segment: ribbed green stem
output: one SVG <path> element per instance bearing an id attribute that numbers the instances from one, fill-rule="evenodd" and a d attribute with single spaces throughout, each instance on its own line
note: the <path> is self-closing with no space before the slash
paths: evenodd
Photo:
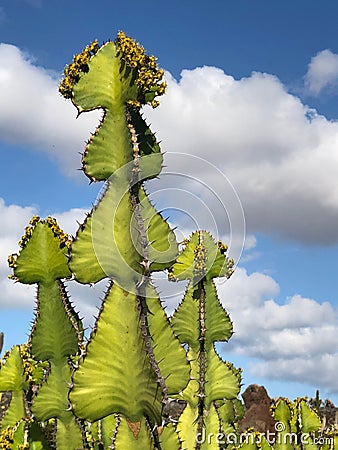
<path id="1" fill-rule="evenodd" d="M 206 365 L 206 350 L 205 346 L 206 342 L 206 335 L 205 312 L 205 300 L 206 302 L 204 285 L 203 281 L 199 281 L 199 290 L 200 294 L 199 303 L 199 373 L 198 412 L 198 416 L 197 435 L 201 435 L 203 430 L 204 425 L 205 403 L 205 387 Z M 200 450 L 201 446 L 201 442 L 197 440 L 196 450 Z"/>

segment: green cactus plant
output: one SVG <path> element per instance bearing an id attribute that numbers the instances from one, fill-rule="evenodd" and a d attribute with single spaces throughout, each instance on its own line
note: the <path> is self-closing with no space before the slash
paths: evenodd
<path id="1" fill-rule="evenodd" d="M 300 449 L 313 450 L 317 449 L 316 439 L 321 428 L 321 422 L 319 417 L 315 411 L 310 408 L 305 398 L 298 398 L 295 402 L 291 402 L 287 399 L 280 399 L 277 404 L 274 410 L 274 418 L 277 420 L 280 427 L 276 438 L 275 449 L 279 450 Z M 321 449 L 331 448 L 324 444 Z"/>
<path id="2" fill-rule="evenodd" d="M 192 369 L 191 380 L 181 396 L 187 401 L 187 405 L 181 417 L 177 426 L 183 450 L 219 449 L 220 447 L 214 439 L 210 442 L 203 437 L 210 435 L 216 435 L 222 431 L 228 431 L 229 420 L 225 424 L 222 419 L 227 416 L 219 411 L 227 407 L 228 402 L 235 401 L 240 389 L 240 371 L 236 371 L 232 365 L 224 362 L 217 353 L 215 347 L 215 341 L 227 341 L 232 336 L 232 324 L 229 317 L 218 299 L 215 286 L 212 280 L 217 277 L 229 277 L 232 273 L 233 261 L 225 257 L 226 247 L 220 242 L 216 244 L 210 234 L 204 231 L 200 231 L 193 234 L 170 271 L 170 279 L 175 280 L 189 279 L 190 283 L 183 300 L 174 314 L 171 321 L 173 327 L 181 342 L 189 346 L 188 357 L 191 363 Z"/>
<path id="3" fill-rule="evenodd" d="M 42 428 L 33 417 L 28 406 L 32 397 L 34 386 L 42 382 L 43 378 L 45 365 L 34 360 L 31 356 L 28 345 L 19 345 L 12 348 L 10 352 L 6 352 L 1 365 L 0 376 L 0 389 L 4 394 L 5 401 L 2 404 L 0 432 L 0 448 L 16 449 L 17 448 L 40 448 L 49 449 L 46 437 Z"/>
<path id="4" fill-rule="evenodd" d="M 226 256 L 226 246 L 205 231 L 197 231 L 179 248 L 174 232 L 147 197 L 146 183 L 160 174 L 163 162 L 159 144 L 141 114 L 142 105 L 158 106 L 157 98 L 165 92 L 166 84 L 153 56 L 148 56 L 140 45 L 120 31 L 116 40 L 99 46 L 97 40 L 90 44 L 66 68 L 59 90 L 64 97 L 71 100 L 79 114 L 96 109 L 103 109 L 103 117 L 98 127 L 87 143 L 82 159 L 83 172 L 93 182 L 104 182 L 100 197 L 71 241 L 52 218 L 42 219 L 34 215 L 20 242 L 21 251 L 8 259 L 15 280 L 25 284 L 38 284 L 36 316 L 27 346 L 16 346 L 6 356 L 0 371 L 0 391 L 9 395 L 0 418 L 0 449 L 42 449 L 183 450 L 228 449 L 232 447 L 213 438 L 232 434 L 239 440 L 237 423 L 243 414 L 243 406 L 238 397 L 241 385 L 241 372 L 218 355 L 214 344 L 228 341 L 233 333 L 231 320 L 219 301 L 213 278 L 231 276 L 234 262 Z M 70 302 L 63 281 L 70 278 L 82 284 L 92 284 L 104 279 L 109 282 L 94 328 L 86 345 L 82 323 Z M 152 273 L 167 270 L 171 280 L 190 280 L 184 298 L 169 321 L 152 280 Z M 276 419 L 285 425 L 285 429 L 315 433 L 318 429 L 317 417 L 301 402 L 293 406 L 282 400 L 275 410 Z M 244 443 L 239 448 L 269 450 L 271 444 L 265 438 Z M 305 449 L 319 448 L 311 441 Z M 275 443 L 275 450 L 290 449 Z M 210 441 L 202 436 L 214 436 Z"/>
<path id="5" fill-rule="evenodd" d="M 264 450 L 274 449 L 275 450 L 318 450 L 326 450 L 338 448 L 338 437 L 335 431 L 323 433 L 321 421 L 315 410 L 310 407 L 306 398 L 298 398 L 293 402 L 286 398 L 280 398 L 272 409 L 274 417 L 276 421 L 274 433 L 271 431 L 265 435 L 251 430 L 241 435 L 237 448 L 247 450 L 257 450 L 261 448 Z"/>
<path id="6" fill-rule="evenodd" d="M 94 283 L 108 276 L 112 281 L 107 291 L 84 357 L 74 375 L 70 398 L 75 414 L 79 417 L 93 422 L 119 413 L 115 428 L 111 430 L 110 439 L 115 448 L 153 448 L 159 440 L 157 426 L 161 424 L 162 409 L 171 395 L 179 392 L 188 384 L 190 370 L 183 347 L 173 333 L 150 277 L 152 272 L 168 268 L 176 258 L 178 249 L 174 233 L 167 223 L 151 204 L 142 183 L 160 174 L 162 164 L 162 156 L 155 138 L 139 112 L 141 105 L 147 103 L 157 106 L 155 96 L 164 92 L 165 85 L 161 80 L 164 71 L 157 68 L 155 59 L 146 55 L 143 48 L 120 32 L 116 42 L 109 42 L 99 48 L 96 43 L 86 48 L 80 57 L 80 66 L 78 55 L 65 71 L 66 76 L 60 86 L 60 92 L 73 101 L 79 112 L 100 108 L 104 109 L 104 116 L 100 125 L 87 145 L 83 158 L 83 171 L 93 181 L 107 181 L 102 196 L 80 228 L 71 247 L 70 268 L 76 280 L 82 283 Z M 100 407 L 92 401 L 98 398 Z"/>
<path id="7" fill-rule="evenodd" d="M 34 358 L 47 364 L 41 386 L 32 400 L 32 412 L 37 420 L 44 422 L 55 418 L 55 442 L 57 447 L 64 448 L 68 446 L 76 448 L 82 448 L 82 432 L 78 420 L 69 409 L 68 393 L 73 365 L 72 359 L 79 353 L 83 333 L 82 324 L 69 301 L 62 278 L 69 278 L 71 274 L 68 265 L 69 238 L 58 226 L 54 218 L 49 217 L 45 220 L 40 220 L 39 216 L 34 216 L 26 228 L 25 233 L 20 242 L 21 249 L 20 254 L 9 256 L 9 263 L 13 270 L 12 278 L 19 282 L 26 284 L 37 284 L 37 311 L 29 341 L 30 350 Z"/>

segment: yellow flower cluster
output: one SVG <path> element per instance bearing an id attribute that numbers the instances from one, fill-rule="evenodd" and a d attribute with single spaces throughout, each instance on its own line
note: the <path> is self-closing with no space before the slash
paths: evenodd
<path id="1" fill-rule="evenodd" d="M 34 228 L 33 226 L 28 226 L 25 228 L 25 232 L 24 234 L 19 242 L 19 246 L 22 248 L 24 248 L 27 244 L 29 240 L 32 235 Z"/>
<path id="2" fill-rule="evenodd" d="M 132 100 L 128 102 L 131 106 L 139 108 L 143 104 L 149 103 L 153 108 L 157 107 L 160 103 L 154 98 L 164 94 L 167 86 L 165 82 L 161 82 L 164 74 L 163 69 L 159 69 L 156 60 L 155 56 L 149 56 L 145 53 L 145 49 L 133 39 L 127 36 L 121 30 L 117 37 L 117 43 L 122 53 L 122 57 L 128 66 L 137 70 L 138 72 L 138 76 L 136 82 L 140 89 L 140 93 L 138 101 Z"/>
<path id="3" fill-rule="evenodd" d="M 14 433 L 17 431 L 18 427 L 23 421 L 27 422 L 27 420 L 23 419 L 14 426 L 13 427 L 9 426 L 8 426 L 0 432 L 0 449 L 7 450 L 9 450 L 13 448 L 14 437 Z M 30 448 L 28 442 L 24 444 L 18 444 L 16 448 L 19 450 L 25 450 Z M 26 437 L 24 439 L 26 442 Z"/>
<path id="4" fill-rule="evenodd" d="M 40 221 L 40 217 L 38 215 L 34 215 L 31 219 L 29 223 L 30 223 L 30 225 L 34 226 Z"/>
<path id="5" fill-rule="evenodd" d="M 233 274 L 234 270 L 234 264 L 235 264 L 233 259 L 226 259 L 227 266 L 227 273 L 223 276 L 226 276 L 228 279 Z M 217 244 L 221 254 L 224 256 L 228 249 L 228 246 L 221 241 L 219 240 Z"/>
<path id="6" fill-rule="evenodd" d="M 188 245 L 190 241 L 189 240 L 188 238 L 184 238 L 182 242 L 181 241 L 181 245 L 186 246 Z"/>
<path id="7" fill-rule="evenodd" d="M 49 216 L 44 222 L 47 223 L 53 232 L 55 237 L 57 237 L 60 241 L 60 246 L 62 249 L 65 245 L 69 249 L 72 242 L 68 235 L 69 234 L 67 234 L 61 230 L 55 218 Z"/>
<path id="8" fill-rule="evenodd" d="M 10 268 L 15 268 L 16 266 L 16 260 L 18 255 L 16 254 L 12 254 L 8 256 L 8 264 Z"/>
<path id="9" fill-rule="evenodd" d="M 28 344 L 23 344 L 19 346 L 19 349 L 22 361 L 25 376 L 28 383 L 32 384 L 36 384 L 36 380 L 34 377 L 34 373 L 36 368 L 38 364 L 32 357 L 29 348 Z M 10 356 L 11 352 L 7 350 L 0 361 L 0 369 L 4 365 Z M 1 450 L 1 445 L 0 448 Z"/>
<path id="10" fill-rule="evenodd" d="M 78 82 L 82 71 L 83 72 L 88 71 L 88 64 L 92 56 L 96 54 L 99 49 L 99 45 L 97 40 L 94 40 L 90 45 L 86 46 L 82 52 L 74 56 L 72 63 L 67 66 L 64 70 L 64 77 L 59 86 L 59 92 L 66 98 L 71 98 L 74 85 Z"/>
<path id="11" fill-rule="evenodd" d="M 30 225 L 25 228 L 25 233 L 19 242 L 19 245 L 22 249 L 26 246 L 33 233 L 35 227 L 38 222 L 45 223 L 50 227 L 54 234 L 60 241 L 60 246 L 61 248 L 65 246 L 70 247 L 71 241 L 68 235 L 61 230 L 57 223 L 56 219 L 52 217 L 48 217 L 44 220 L 40 220 L 40 217 L 36 215 L 29 221 Z M 8 263 L 10 267 L 15 267 L 16 259 L 16 255 L 15 254 L 8 256 Z"/>
<path id="12" fill-rule="evenodd" d="M 228 248 L 228 246 L 223 243 L 223 242 L 219 240 L 218 242 L 218 246 L 220 250 L 221 254 L 223 254 L 223 255 L 227 252 Z"/>
<path id="13" fill-rule="evenodd" d="M 37 362 L 33 360 L 30 353 L 29 346 L 26 344 L 22 345 L 20 345 L 20 353 L 22 360 L 23 367 L 27 382 L 30 384 L 35 384 L 36 382 L 35 378 L 34 377 L 34 373 L 37 363 Z"/>
<path id="14" fill-rule="evenodd" d="M 10 351 L 8 349 L 3 355 L 1 360 L 0 361 L 0 369 L 1 367 L 1 366 L 5 364 L 10 355 Z"/>
<path id="15" fill-rule="evenodd" d="M 36 215 L 30 220 L 30 226 L 25 227 L 25 233 L 21 238 L 19 242 L 19 247 L 24 248 L 27 244 L 30 238 L 31 237 L 36 224 L 40 221 L 40 217 Z M 15 261 L 13 261 L 13 257 L 15 257 L 15 254 L 8 256 L 8 263 L 10 267 L 16 267 L 15 266 Z"/>
<path id="16" fill-rule="evenodd" d="M 12 447 L 14 436 L 14 431 L 12 427 L 8 426 L 0 432 L 0 449 L 6 450 L 10 450 Z"/>

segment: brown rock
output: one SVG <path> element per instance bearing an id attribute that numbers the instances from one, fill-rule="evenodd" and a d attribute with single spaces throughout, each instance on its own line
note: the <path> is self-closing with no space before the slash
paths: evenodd
<path id="1" fill-rule="evenodd" d="M 243 418 L 239 423 L 239 430 L 241 433 L 249 428 L 253 428 L 254 430 L 265 434 L 269 433 L 273 436 L 275 432 L 275 421 L 272 416 L 270 409 L 271 404 L 271 400 L 264 386 L 259 386 L 255 384 L 249 386 L 242 395 L 245 405 L 245 414 Z"/>

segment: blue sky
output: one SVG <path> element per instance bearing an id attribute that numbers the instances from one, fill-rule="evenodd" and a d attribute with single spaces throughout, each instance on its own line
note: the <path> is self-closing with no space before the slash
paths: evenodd
<path id="1" fill-rule="evenodd" d="M 6 348 L 26 340 L 34 305 L 34 290 L 8 282 L 7 255 L 18 250 L 17 243 L 31 216 L 54 214 L 66 232 L 75 233 L 76 224 L 91 207 L 102 186 L 90 185 L 79 170 L 83 143 L 96 126 L 99 112 L 75 120 L 76 110 L 58 95 L 57 88 L 64 66 L 95 37 L 101 42 L 113 39 L 121 29 L 142 43 L 166 71 L 168 91 L 157 110 L 146 109 L 145 113 L 168 155 L 167 174 L 149 188 L 158 204 L 172 212 L 170 220 L 181 229 L 182 234 L 191 232 L 194 225 L 209 227 L 225 240 L 229 237 L 229 222 L 232 227 L 232 254 L 239 260 L 235 275 L 226 283 L 220 283 L 218 291 L 234 322 L 235 334 L 228 345 L 218 345 L 223 357 L 244 368 L 244 387 L 253 382 L 265 385 L 272 396 L 314 396 L 316 389 L 338 403 L 337 373 L 338 369 L 338 278 L 336 272 L 338 257 L 338 56 L 338 4 L 331 1 L 314 2 L 304 1 L 173 1 L 165 5 L 155 1 L 101 2 L 99 7 L 88 1 L 0 0 L 0 150 L 2 169 L 0 180 L 0 331 L 4 331 Z M 70 288 L 74 301 L 90 324 L 104 286 L 99 285 L 90 290 L 77 286 Z M 171 173 L 190 171 L 196 179 L 186 178 L 179 187 L 187 196 L 178 195 L 179 182 Z M 242 205 L 247 232 L 245 241 L 239 210 Z M 174 307 L 175 299 L 168 297 L 169 309 Z M 195 202 L 192 207 L 189 192 L 194 194 Z M 232 196 L 235 191 L 241 203 Z M 219 198 L 228 215 L 219 205 Z"/>

